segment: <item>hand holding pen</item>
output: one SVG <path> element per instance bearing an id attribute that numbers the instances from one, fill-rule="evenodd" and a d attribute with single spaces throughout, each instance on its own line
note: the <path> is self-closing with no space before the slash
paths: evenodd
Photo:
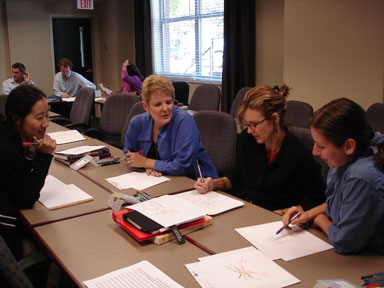
<path id="1" fill-rule="evenodd" d="M 139 155 L 145 151 L 143 150 L 141 150 L 137 152 L 132 152 L 128 151 L 126 154 L 126 164 L 130 167 L 135 167 L 139 168 L 144 167 L 146 157 Z"/>
<path id="2" fill-rule="evenodd" d="M 47 154 L 52 154 L 56 148 L 56 141 L 52 139 L 49 135 L 45 134 L 43 138 L 43 139 L 38 140 L 34 135 L 33 137 L 33 141 L 31 142 L 24 142 L 22 143 L 24 147 L 29 147 L 34 146 L 36 147 L 36 151 Z"/>
<path id="3" fill-rule="evenodd" d="M 276 235 L 277 235 L 285 229 L 289 228 L 290 230 L 289 226 L 292 222 L 293 221 L 297 218 L 301 216 L 301 212 L 299 210 L 293 217 L 289 218 L 288 223 L 287 223 L 280 228 L 276 233 Z"/>

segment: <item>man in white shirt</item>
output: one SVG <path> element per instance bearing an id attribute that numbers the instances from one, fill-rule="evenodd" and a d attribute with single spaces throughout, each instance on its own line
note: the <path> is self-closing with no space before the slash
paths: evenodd
<path id="1" fill-rule="evenodd" d="M 55 95 L 61 98 L 74 97 L 78 91 L 80 89 L 84 87 L 88 87 L 96 90 L 96 85 L 88 80 L 80 74 L 73 71 L 71 71 L 73 64 L 68 58 L 62 58 L 58 64 L 60 71 L 55 75 L 53 87 Z"/>
<path id="2" fill-rule="evenodd" d="M 13 77 L 3 81 L 2 86 L 2 93 L 7 95 L 15 88 L 21 85 L 31 85 L 35 86 L 35 84 L 31 79 L 30 81 L 30 76 L 25 67 L 22 63 L 14 63 L 12 66 L 12 75 Z"/>

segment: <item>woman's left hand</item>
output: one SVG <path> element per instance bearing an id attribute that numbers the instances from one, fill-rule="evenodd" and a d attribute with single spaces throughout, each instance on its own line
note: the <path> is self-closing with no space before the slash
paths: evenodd
<path id="1" fill-rule="evenodd" d="M 145 168 L 146 158 L 147 160 L 147 158 L 136 152 L 127 152 L 126 155 L 126 163 L 129 167 L 144 168 Z"/>
<path id="2" fill-rule="evenodd" d="M 147 175 L 151 175 L 157 177 L 163 176 L 162 175 L 162 173 L 154 170 L 150 168 L 148 168 L 146 169 L 146 173 Z"/>

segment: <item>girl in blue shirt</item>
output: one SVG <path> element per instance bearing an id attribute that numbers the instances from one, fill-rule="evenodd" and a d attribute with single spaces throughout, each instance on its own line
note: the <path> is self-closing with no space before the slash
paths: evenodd
<path id="1" fill-rule="evenodd" d="M 203 175 L 214 178 L 218 178 L 216 170 L 200 141 L 200 135 L 194 120 L 192 116 L 187 112 L 173 105 L 174 101 L 174 89 L 170 80 L 166 76 L 152 75 L 144 79 L 142 92 L 143 102 L 143 106 L 146 112 L 132 118 L 127 131 L 124 150 L 126 157 L 126 162 L 129 167 L 145 168 L 147 173 L 155 176 L 159 176 L 163 174 L 185 176 L 189 176 L 195 179 L 200 176 L 195 162 L 198 160 Z M 136 153 L 142 150 L 144 153 Z"/>
<path id="2" fill-rule="evenodd" d="M 299 218 L 295 219 L 291 224 L 302 224 L 313 220 L 313 224 L 326 233 L 336 252 L 343 254 L 357 253 L 366 248 L 372 249 L 384 255 L 384 136 L 378 132 L 374 133 L 366 117 L 366 113 L 359 105 L 343 97 L 328 103 L 316 112 L 311 122 L 311 131 L 314 141 L 313 154 L 318 155 L 327 163 L 330 168 L 327 179 L 327 199 L 325 203 L 301 214 Z M 288 223 L 290 218 L 300 209 L 293 207 L 283 217 L 284 224 Z M 378 150 L 375 154 L 371 146 L 376 146 Z"/>

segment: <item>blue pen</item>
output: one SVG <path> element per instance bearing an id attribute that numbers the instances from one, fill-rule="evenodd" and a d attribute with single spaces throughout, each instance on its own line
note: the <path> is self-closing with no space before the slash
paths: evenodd
<path id="1" fill-rule="evenodd" d="M 289 221 L 287 224 L 282 226 L 276 233 L 276 235 L 278 234 L 288 227 L 290 223 L 301 215 L 300 211 L 299 213 L 298 211 Z"/>

